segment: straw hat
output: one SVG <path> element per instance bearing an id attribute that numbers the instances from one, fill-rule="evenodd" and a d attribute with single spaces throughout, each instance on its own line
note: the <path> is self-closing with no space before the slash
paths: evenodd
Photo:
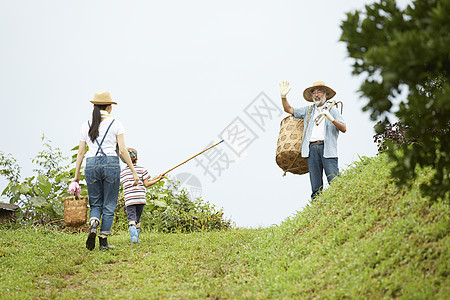
<path id="1" fill-rule="evenodd" d="M 334 97 L 336 93 L 333 89 L 325 85 L 325 83 L 321 81 L 316 81 L 318 82 L 314 82 L 312 86 L 305 89 L 303 93 L 303 96 L 307 101 L 312 102 L 313 102 L 311 91 L 312 90 L 316 88 L 321 87 L 325 88 L 327 91 L 326 99 L 328 100 Z"/>
<path id="2" fill-rule="evenodd" d="M 104 105 L 117 104 L 116 102 L 112 101 L 111 96 L 109 91 L 97 91 L 94 95 L 94 99 L 90 101 L 92 103 L 98 105 Z"/>

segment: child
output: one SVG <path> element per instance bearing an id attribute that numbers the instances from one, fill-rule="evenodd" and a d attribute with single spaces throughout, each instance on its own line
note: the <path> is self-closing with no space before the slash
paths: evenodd
<path id="1" fill-rule="evenodd" d="M 137 150 L 132 148 L 128 148 L 129 155 L 137 173 L 139 178 L 139 183 L 137 186 L 133 186 L 134 179 L 132 171 L 128 166 L 121 171 L 120 180 L 121 184 L 123 184 L 123 190 L 127 215 L 129 226 L 130 238 L 132 243 L 138 243 L 139 240 L 141 216 L 145 205 L 146 205 L 146 188 L 158 182 L 165 177 L 161 174 L 149 181 L 150 176 L 145 168 L 136 165 L 137 161 Z"/>

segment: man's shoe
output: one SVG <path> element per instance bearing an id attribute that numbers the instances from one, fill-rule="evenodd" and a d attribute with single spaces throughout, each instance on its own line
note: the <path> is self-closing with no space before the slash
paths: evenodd
<path id="1" fill-rule="evenodd" d="M 102 250 L 107 250 L 115 248 L 115 246 L 111 245 L 108 244 L 107 239 L 108 238 L 103 238 L 99 236 L 99 242 L 100 244 L 99 249 Z"/>
<path id="2" fill-rule="evenodd" d="M 92 251 L 95 247 L 95 241 L 96 239 L 98 222 L 97 221 L 93 221 L 91 225 L 88 237 L 86 243 L 86 247 L 87 249 Z"/>

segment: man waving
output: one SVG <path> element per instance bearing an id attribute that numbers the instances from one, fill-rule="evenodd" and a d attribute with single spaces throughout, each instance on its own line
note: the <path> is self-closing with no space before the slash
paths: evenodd
<path id="1" fill-rule="evenodd" d="M 323 172 L 324 170 L 329 184 L 338 174 L 337 139 L 340 131 L 345 133 L 347 129 L 343 117 L 335 106 L 328 112 L 326 101 L 334 97 L 336 93 L 333 89 L 325 85 L 322 81 L 314 82 L 312 86 L 305 89 L 303 93 L 304 99 L 309 102 L 313 102 L 313 106 L 306 106 L 298 108 L 291 107 L 286 98 L 290 90 L 289 82 L 284 81 L 280 83 L 280 90 L 284 111 L 292 115 L 296 118 L 300 118 L 306 121 L 308 113 L 312 114 L 307 123 L 301 151 L 302 157 L 307 157 L 312 193 L 311 197 L 313 200 L 323 188 Z M 319 120 L 321 116 L 327 117 L 317 126 L 314 120 Z"/>

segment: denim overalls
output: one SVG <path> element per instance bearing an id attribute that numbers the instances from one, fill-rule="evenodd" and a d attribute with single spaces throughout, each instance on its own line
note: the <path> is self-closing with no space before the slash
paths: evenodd
<path id="1" fill-rule="evenodd" d="M 85 176 L 88 190 L 90 210 L 90 220 L 96 220 L 99 222 L 101 217 L 103 216 L 100 230 L 100 234 L 106 235 L 110 235 L 116 207 L 120 185 L 120 171 L 119 156 L 107 156 L 101 147 L 110 128 L 115 120 L 113 119 L 106 131 L 100 144 L 96 138 L 98 149 L 95 157 L 86 158 L 86 163 Z M 90 128 L 90 124 L 88 120 L 88 124 Z"/>

